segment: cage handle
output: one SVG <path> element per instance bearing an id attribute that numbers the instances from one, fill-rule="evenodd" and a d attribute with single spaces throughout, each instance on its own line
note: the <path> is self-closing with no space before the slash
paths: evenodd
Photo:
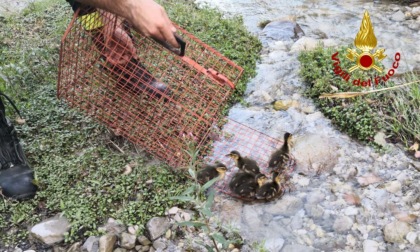
<path id="1" fill-rule="evenodd" d="M 176 40 L 180 46 L 180 48 L 176 48 L 171 46 L 171 45 L 166 42 L 158 40 L 154 40 L 169 50 L 178 55 L 182 57 L 183 56 L 185 55 L 186 42 L 181 38 L 178 34 L 174 33 L 174 36 Z"/>

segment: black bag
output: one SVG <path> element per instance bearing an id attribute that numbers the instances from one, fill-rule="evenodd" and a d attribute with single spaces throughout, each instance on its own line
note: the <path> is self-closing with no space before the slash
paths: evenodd
<path id="1" fill-rule="evenodd" d="M 3 97 L 8 100 L 20 116 L 19 111 L 11 100 L 4 94 L 0 92 L 0 188 L 1 192 L 4 196 L 19 199 L 25 199 L 32 198 L 36 195 L 37 188 L 34 182 L 34 172 L 29 166 L 26 158 L 18 139 L 16 130 L 10 120 L 6 117 L 4 104 L 2 98 Z"/>

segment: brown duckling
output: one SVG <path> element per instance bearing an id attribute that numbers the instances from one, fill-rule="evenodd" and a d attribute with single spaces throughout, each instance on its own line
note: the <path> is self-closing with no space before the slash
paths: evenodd
<path id="1" fill-rule="evenodd" d="M 260 173 L 256 175 L 244 172 L 238 172 L 234 177 L 230 183 L 229 186 L 232 191 L 233 192 L 238 195 L 245 198 L 250 198 L 254 197 L 256 192 L 258 188 L 264 184 L 266 180 L 267 179 L 265 175 Z"/>
<path id="2" fill-rule="evenodd" d="M 280 171 L 284 170 L 289 160 L 290 156 L 291 142 L 292 138 L 292 134 L 287 132 L 284 135 L 284 142 L 281 148 L 277 150 L 271 155 L 269 163 L 269 168 L 274 170 L 275 171 Z"/>
<path id="3" fill-rule="evenodd" d="M 245 172 L 247 172 L 255 175 L 260 173 L 260 170 L 258 165 L 256 161 L 247 157 L 242 157 L 238 151 L 234 150 L 235 151 L 231 151 L 227 156 L 233 159 L 239 169 Z"/>
<path id="4" fill-rule="evenodd" d="M 227 170 L 227 166 L 222 163 L 218 162 L 216 162 L 215 165 L 207 165 L 203 167 L 204 168 L 199 171 L 198 170 L 197 179 L 200 182 L 198 183 L 204 184 L 212 179 L 218 177 L 219 175 L 219 179 L 223 179 Z"/>
<path id="5" fill-rule="evenodd" d="M 266 183 L 258 188 L 255 195 L 257 199 L 264 199 L 268 200 L 273 198 L 278 195 L 282 192 L 281 185 L 282 181 L 284 181 L 282 174 L 281 174 L 277 172 L 273 172 L 272 182 L 270 182 Z"/>

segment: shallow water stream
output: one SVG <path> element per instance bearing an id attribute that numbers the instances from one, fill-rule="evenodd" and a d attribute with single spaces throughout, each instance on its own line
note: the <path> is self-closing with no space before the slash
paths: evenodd
<path id="1" fill-rule="evenodd" d="M 302 96 L 303 84 L 298 75 L 299 65 L 297 58 L 299 51 L 313 47 L 320 41 L 326 46 L 353 46 L 354 38 L 359 30 L 364 11 L 368 9 L 378 43 L 376 48 L 384 48 L 388 56 L 383 62 L 388 69 L 392 64 L 395 53 L 401 53 L 401 63 L 396 72 L 401 73 L 418 68 L 420 61 L 420 48 L 418 44 L 420 37 L 420 17 L 415 18 L 420 8 L 401 6 L 379 1 L 318 1 L 310 0 L 288 1 L 250 0 L 200 0 L 196 3 L 217 7 L 228 16 L 241 15 L 248 30 L 260 38 L 264 46 L 261 60 L 257 66 L 257 75 L 248 85 L 245 100 L 251 105 L 247 107 L 238 104 L 231 109 L 229 117 L 271 137 L 281 139 L 287 130 L 296 136 L 295 145 L 292 151 L 297 163 L 291 180 L 296 189 L 273 203 L 248 205 L 226 196 L 217 197 L 216 212 L 224 222 L 238 228 L 243 236 L 250 241 L 265 241 L 266 248 L 272 251 L 420 251 L 420 223 L 417 217 L 420 211 L 419 163 L 410 159 L 399 149 L 391 146 L 385 154 L 376 153 L 373 149 L 359 144 L 335 129 L 331 124 L 315 107 L 312 102 Z M 257 25 L 264 20 L 295 20 L 306 35 L 296 41 L 286 36 L 270 36 Z M 273 100 L 289 100 L 294 104 L 286 111 L 275 111 L 270 104 Z M 361 205 L 354 204 L 357 197 Z"/>

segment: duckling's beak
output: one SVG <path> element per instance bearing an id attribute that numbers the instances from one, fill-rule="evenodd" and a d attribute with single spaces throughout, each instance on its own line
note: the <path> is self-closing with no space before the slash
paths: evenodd
<path id="1" fill-rule="evenodd" d="M 227 157 L 232 157 L 232 153 L 231 155 L 230 153 L 225 156 Z"/>

